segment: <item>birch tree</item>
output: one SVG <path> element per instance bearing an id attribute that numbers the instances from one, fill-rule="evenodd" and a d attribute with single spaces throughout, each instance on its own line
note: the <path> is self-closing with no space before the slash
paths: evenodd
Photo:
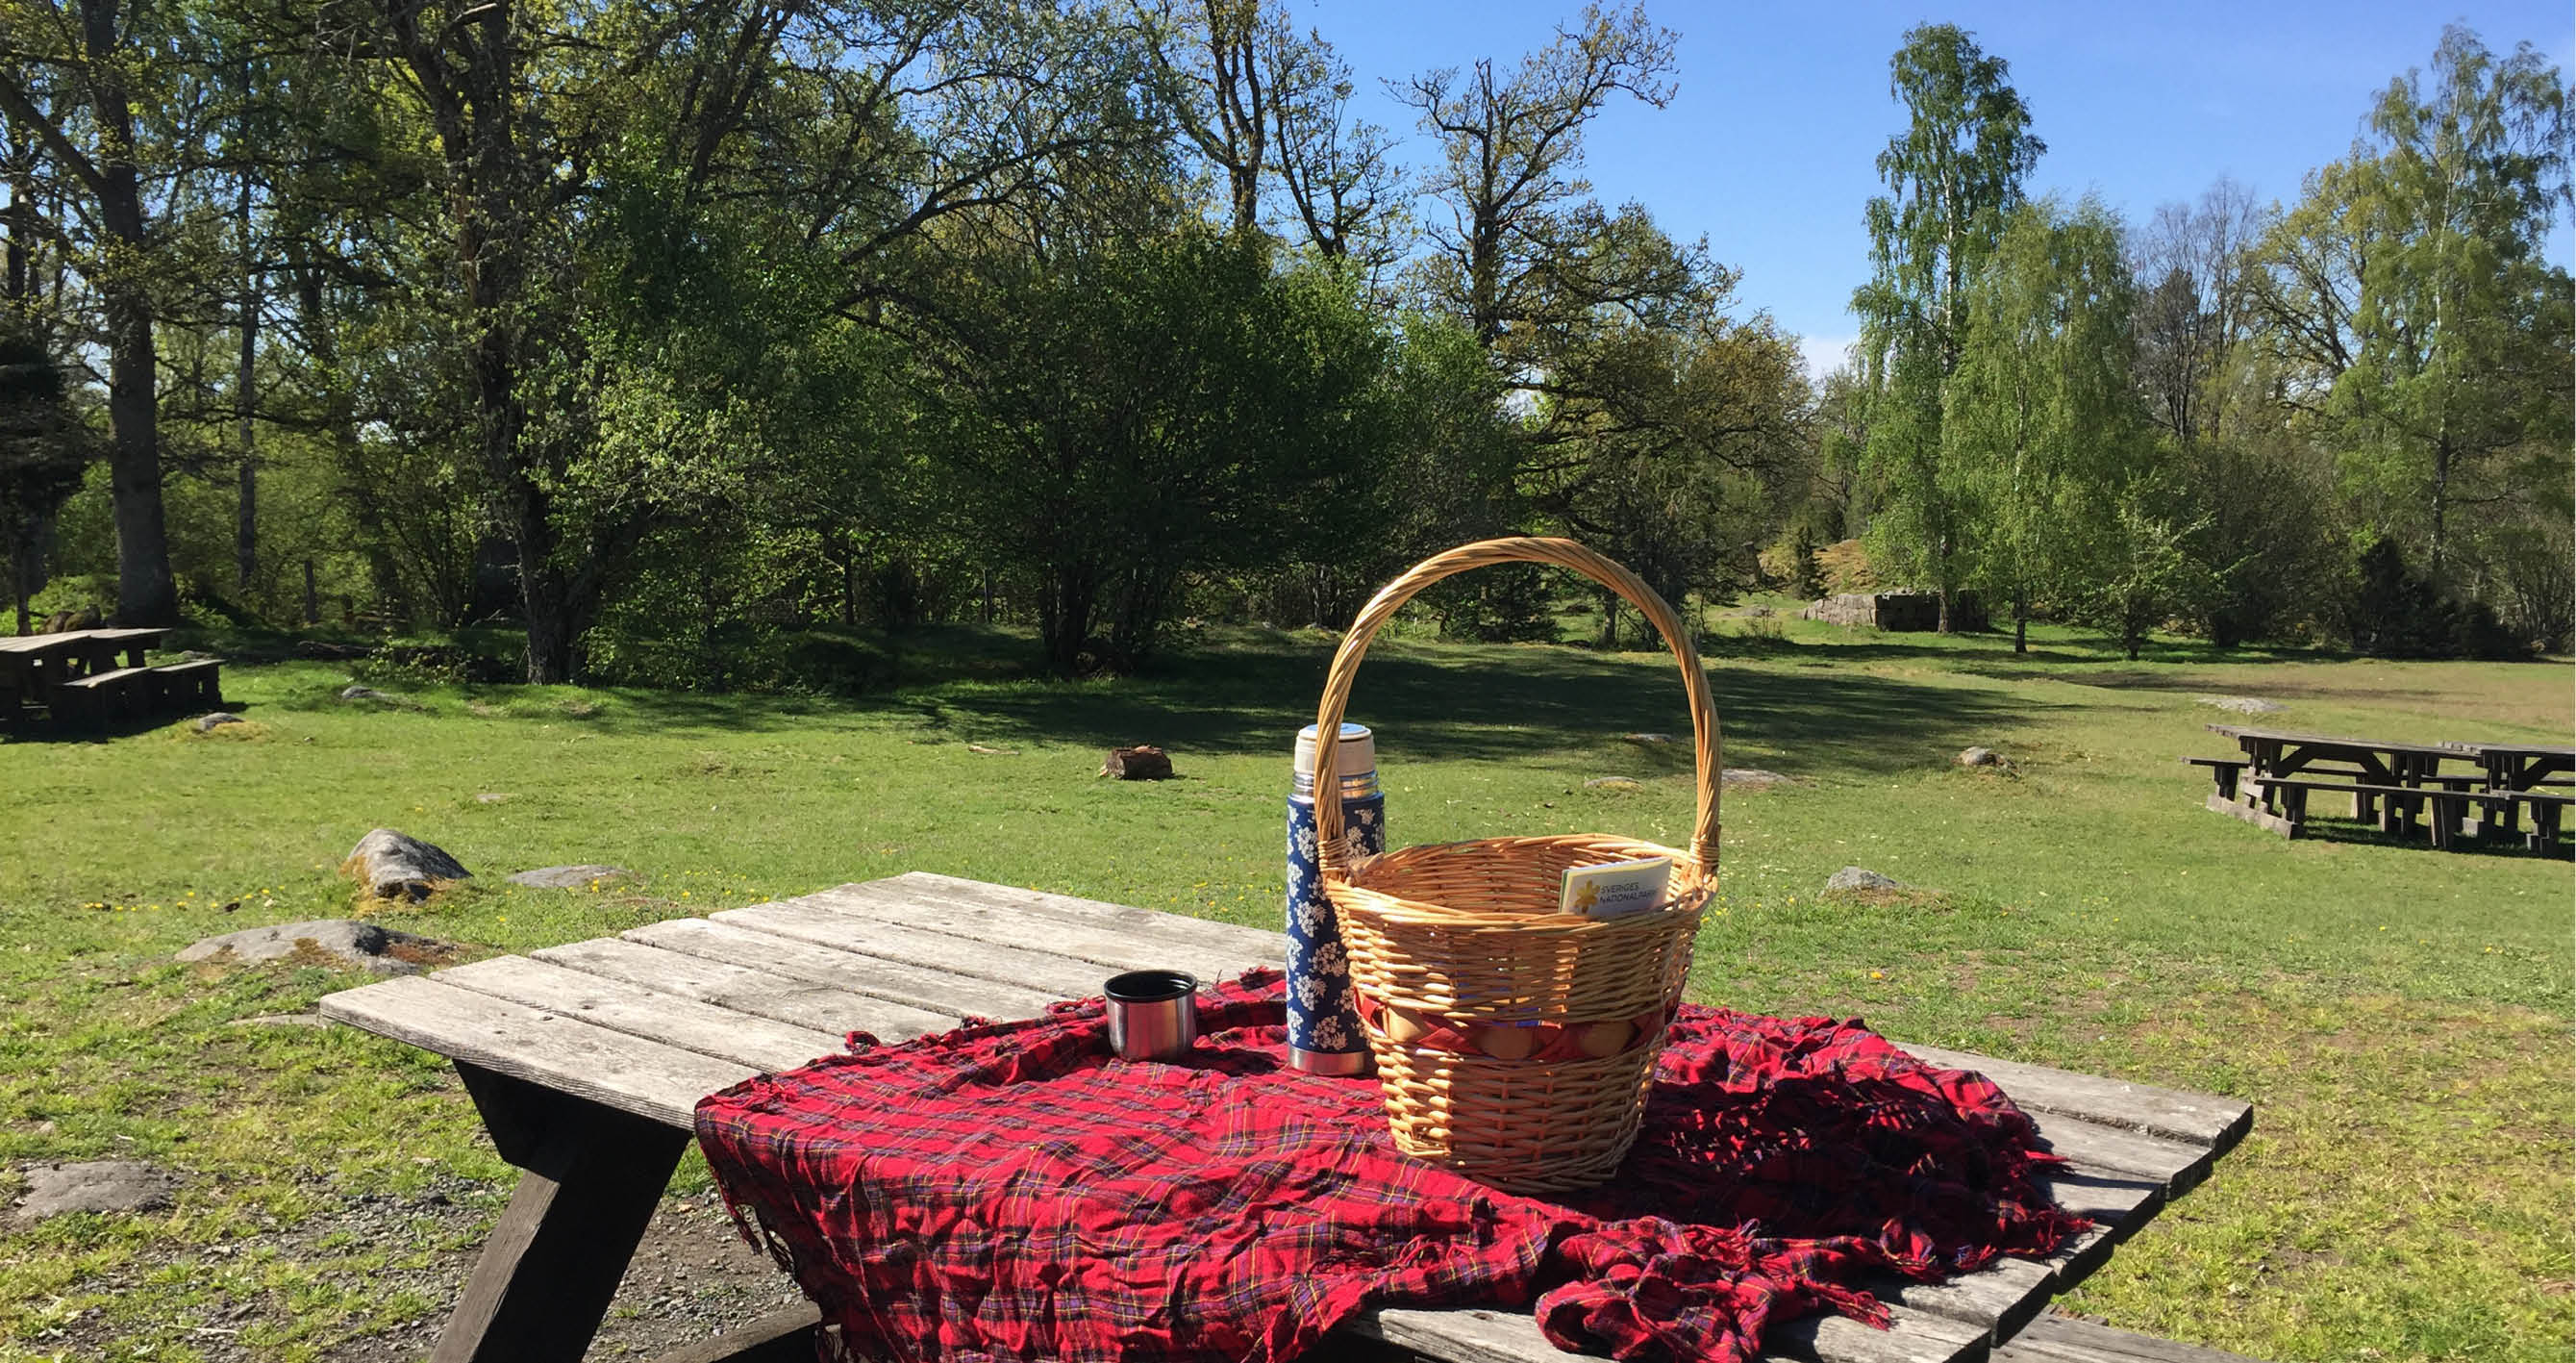
<path id="1" fill-rule="evenodd" d="M 1879 509 L 1870 529 L 1873 546 L 1889 563 L 1941 596 L 1940 629 L 1947 633 L 1969 560 L 1969 527 L 1954 500 L 1959 480 L 1943 473 L 1942 392 L 1960 357 L 1967 286 L 1991 255 L 2045 145 L 2030 132 L 2030 111 L 2008 81 L 2008 63 L 1984 53 L 1964 30 L 1945 24 L 1916 27 L 1891 61 L 1891 95 L 1907 110 L 1908 124 L 1879 155 L 1876 168 L 1890 192 L 1867 205 L 1873 278 L 1854 293 L 1853 309 L 1862 321 L 1861 355 L 1869 408 L 1868 464 L 1880 488 Z"/>

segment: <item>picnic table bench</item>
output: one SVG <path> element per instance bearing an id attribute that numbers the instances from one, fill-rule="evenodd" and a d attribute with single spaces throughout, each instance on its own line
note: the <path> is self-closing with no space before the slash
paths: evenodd
<path id="1" fill-rule="evenodd" d="M 365 986 L 322 999 L 323 1016 L 450 1057 L 503 1159 L 525 1171 L 432 1355 L 434 1363 L 573 1363 L 589 1344 L 691 1134 L 698 1099 L 750 1076 L 844 1050 L 844 1033 L 863 1029 L 886 1043 L 954 1027 L 963 1016 L 1030 1017 L 1060 999 L 1094 996 L 1108 973 L 1151 967 L 1182 968 L 1209 982 L 1284 960 L 1284 938 L 1275 932 L 943 876 L 915 873 Z M 1828 1314 L 1777 1331 L 1774 1344 L 1819 1363 L 2106 1363 L 2219 1363 L 2230 1355 L 2040 1315 L 2050 1297 L 2081 1281 L 2173 1198 L 2194 1187 L 2252 1126 L 2247 1103 L 1909 1044 L 1925 1061 L 1982 1071 L 2028 1111 L 2069 1167 L 2048 1180 L 2060 1204 L 2099 1223 L 2048 1262 L 2011 1259 L 1944 1284 L 1876 1283 L 1896 1322 L 1886 1332 Z M 1562 1360 L 1525 1311 L 1380 1309 L 1365 1313 L 1349 1333 L 1431 1359 Z M 807 1305 L 667 1357 L 666 1363 L 812 1358 L 819 1315 Z"/>
<path id="2" fill-rule="evenodd" d="M 174 631 L 153 627 L 93 629 L 0 638 L 0 727 L 13 727 L 40 706 L 58 726 L 97 721 L 198 705 L 221 705 L 218 660 L 200 659 L 156 666 L 147 663 L 147 652 Z"/>
<path id="3" fill-rule="evenodd" d="M 2536 850 L 2553 850 L 2558 844 L 2565 810 L 2573 802 L 2566 778 L 2576 767 L 2576 748 L 2522 743 L 2409 742 L 2355 738 L 2211 723 L 2208 730 L 2237 740 L 2244 755 L 2239 759 L 2184 757 L 2183 762 L 2209 769 L 2215 785 L 2206 806 L 2292 839 L 2306 830 L 2308 795 L 2322 791 L 2350 796 L 2352 817 L 2390 834 L 2411 835 L 2421 814 L 2431 844 L 2442 849 L 2462 845 L 2468 814 L 2476 813 L 2475 837 L 2482 840 L 2518 832 L 2522 813 L 2532 816 L 2525 842 Z M 2443 763 L 2474 762 L 2480 770 L 2476 776 L 2446 775 Z"/>

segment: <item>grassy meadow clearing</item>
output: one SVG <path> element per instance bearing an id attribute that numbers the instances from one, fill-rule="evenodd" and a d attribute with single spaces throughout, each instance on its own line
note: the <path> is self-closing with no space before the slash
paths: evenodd
<path id="1" fill-rule="evenodd" d="M 1291 733 L 1309 719 L 1332 641 L 1322 634 L 1207 630 L 1151 678 L 1052 685 L 1010 676 L 1020 638 L 932 631 L 907 644 L 907 686 L 861 701 L 385 682 L 398 706 L 340 702 L 349 664 L 292 661 L 226 669 L 245 724 L 0 746 L 0 1203 L 32 1161 L 144 1157 L 184 1178 L 167 1210 L 0 1225 L 0 1359 L 372 1359 L 396 1332 L 422 1346 L 461 1281 L 397 1272 L 456 1259 L 498 1212 L 509 1185 L 452 1073 L 423 1053 L 339 1027 L 242 1026 L 361 980 L 322 969 L 182 967 L 169 954 L 207 933 L 360 911 L 482 954 L 518 951 L 918 868 L 1270 926 L 1279 915 L 1279 819 Z M 2247 1142 L 2064 1305 L 2125 1327 L 2276 1360 L 2560 1360 L 2571 1340 L 2571 869 L 2565 859 L 2392 844 L 2354 829 L 2291 844 L 2200 808 L 2208 778 L 2176 757 L 2231 752 L 2203 695 L 2269 697 L 2278 726 L 2394 737 L 2569 739 L 2567 665 L 2405 664 L 2169 646 L 2134 664 L 2079 635 L 2041 629 L 2024 657 L 2001 635 L 1955 639 L 1716 619 L 1709 659 L 1730 765 L 1773 769 L 1794 782 L 1726 796 L 1721 900 L 1699 943 L 1693 996 L 1762 1011 L 1859 1015 L 1893 1036 L 2249 1099 L 2257 1122 Z M 1377 727 L 1395 840 L 1599 829 L 1680 841 L 1690 822 L 1689 746 L 1624 742 L 1629 731 L 1687 732 L 1678 679 L 1662 653 L 1386 640 L 1362 672 L 1351 714 Z M 442 844 L 479 875 L 420 906 L 356 905 L 338 860 L 379 824 Z M 338 1233 L 355 1201 L 438 1192 L 461 1207 L 409 1239 Z M 1818 899 L 1825 877 L 1850 863 L 1940 891 L 1938 899 L 1880 906 Z M 632 867 L 642 885 L 594 892 L 510 888 L 503 873 L 571 861 Z M 1183 780 L 1129 784 L 1095 779 L 1101 750 L 1128 741 L 1168 746 Z M 1950 764 L 1971 743 L 2004 753 L 2010 772 Z M 1586 789 L 1605 774 L 1638 778 L 1636 790 Z M 704 1192 L 694 1159 L 678 1189 Z"/>

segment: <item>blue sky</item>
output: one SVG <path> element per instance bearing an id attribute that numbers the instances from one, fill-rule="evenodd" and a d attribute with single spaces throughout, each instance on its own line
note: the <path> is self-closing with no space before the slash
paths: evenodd
<path id="1" fill-rule="evenodd" d="M 2405 69 L 2427 65 L 2446 21 L 2463 21 L 2500 54 L 2526 39 L 2565 71 L 2576 39 L 2566 0 L 2404 4 L 2373 0 L 2112 5 L 2090 0 L 1935 9 L 1852 1 L 1719 4 L 1648 0 L 1649 17 L 1679 34 L 1679 96 L 1661 111 L 1624 99 L 1593 125 L 1588 174 L 1604 201 L 1640 200 L 1675 237 L 1706 235 L 1716 258 L 1742 270 L 1741 303 L 1770 312 L 1829 368 L 1856 330 L 1846 303 L 1867 270 L 1862 204 L 1880 189 L 1872 163 L 1902 117 L 1888 93 L 1887 60 L 1911 25 L 1933 19 L 1967 27 L 1987 52 L 2005 58 L 2048 149 L 2031 182 L 2035 192 L 2094 193 L 2138 223 L 2164 202 L 2194 199 L 2222 173 L 2249 185 L 2260 199 L 2294 200 L 2303 173 L 2347 151 L 2374 94 Z M 1420 164 L 1432 150 L 1378 81 L 1489 56 L 1506 65 L 1546 42 L 1581 0 L 1290 0 L 1291 10 L 1334 44 L 1362 82 L 1361 113 L 1405 138 L 1400 155 Z M 2558 236 L 2562 261 L 2571 232 L 2563 221 Z"/>

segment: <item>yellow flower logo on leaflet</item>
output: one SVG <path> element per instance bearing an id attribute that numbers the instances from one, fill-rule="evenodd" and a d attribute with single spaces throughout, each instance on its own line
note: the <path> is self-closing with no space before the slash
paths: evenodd
<path id="1" fill-rule="evenodd" d="M 1579 911 L 1589 911 L 1598 904 L 1599 889 L 1596 883 L 1585 883 L 1577 892 L 1575 906 Z"/>

